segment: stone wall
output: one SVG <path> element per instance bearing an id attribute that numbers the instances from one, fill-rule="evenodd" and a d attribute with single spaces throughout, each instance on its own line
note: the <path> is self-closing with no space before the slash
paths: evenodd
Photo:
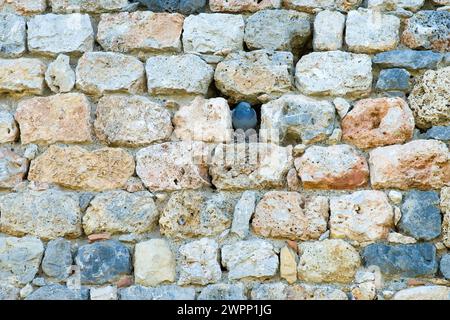
<path id="1" fill-rule="evenodd" d="M 450 122 L 450 2 L 446 0 L 283 0 L 140 1 L 116 0 L 0 0 L 0 232 L 0 299 L 449 299 L 450 290 L 450 165 L 449 156 Z M 232 110 L 239 101 L 249 102 L 258 112 L 258 136 L 251 135 L 245 140 L 232 129 Z"/>

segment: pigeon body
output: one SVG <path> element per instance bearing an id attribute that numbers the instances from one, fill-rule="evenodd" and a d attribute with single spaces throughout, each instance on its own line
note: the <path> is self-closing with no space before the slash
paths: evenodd
<path id="1" fill-rule="evenodd" d="M 241 129 L 245 131 L 249 129 L 255 129 L 257 125 L 257 116 L 256 111 L 252 108 L 250 104 L 246 102 L 240 102 L 235 108 L 232 112 L 232 119 L 234 130 Z"/>

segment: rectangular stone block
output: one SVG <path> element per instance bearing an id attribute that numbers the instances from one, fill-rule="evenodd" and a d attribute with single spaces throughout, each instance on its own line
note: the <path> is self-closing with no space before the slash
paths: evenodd
<path id="1" fill-rule="evenodd" d="M 20 94 L 24 93 L 42 95 L 44 88 L 44 76 L 46 65 L 38 59 L 30 58 L 20 58 L 18 59 L 0 59 L 0 93 L 13 93 Z"/>

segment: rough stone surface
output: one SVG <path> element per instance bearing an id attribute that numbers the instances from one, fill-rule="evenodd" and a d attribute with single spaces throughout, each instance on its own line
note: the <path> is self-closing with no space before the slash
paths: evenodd
<path id="1" fill-rule="evenodd" d="M 278 270 L 278 258 L 271 243 L 264 240 L 256 239 L 257 240 L 240 241 L 230 245 L 226 245 L 222 247 L 222 264 L 229 271 L 228 276 L 229 280 L 234 280 L 246 278 L 265 278 L 273 276 Z"/>
<path id="2" fill-rule="evenodd" d="M 450 49 L 450 12 L 446 11 L 437 11 L 425 10 L 417 13 L 407 21 L 405 29 L 402 34 L 402 42 L 409 47 L 413 49 L 432 49 L 432 50 L 445 52 Z"/>
<path id="3" fill-rule="evenodd" d="M 44 88 L 44 79 L 45 65 L 41 60 L 33 58 L 20 58 L 18 59 L 0 59 L 0 93 L 25 94 L 31 94 L 42 95 Z"/>
<path id="4" fill-rule="evenodd" d="M 409 91 L 410 87 L 410 79 L 411 75 L 407 70 L 398 68 L 389 69 L 381 70 L 376 86 L 377 89 L 381 91 Z"/>
<path id="5" fill-rule="evenodd" d="M 441 201 L 440 202 L 440 206 L 443 213 L 444 214 L 442 227 L 443 241 L 445 246 L 449 248 L 450 248 L 450 187 L 444 187 L 446 188 L 442 188 L 440 196 Z"/>
<path id="6" fill-rule="evenodd" d="M 417 300 L 421 301 L 428 300 L 450 300 L 450 288 L 443 286 L 419 286 L 419 287 L 404 289 L 399 291 L 394 295 L 393 300 Z"/>
<path id="7" fill-rule="evenodd" d="M 309 144 L 325 140 L 331 135 L 335 125 L 336 112 L 334 107 L 331 102 L 312 99 L 305 96 L 288 94 L 261 106 L 261 125 L 260 134 L 261 140 L 265 142 L 282 143 L 286 143 L 294 142 L 294 144 L 302 143 Z"/>
<path id="8" fill-rule="evenodd" d="M 82 0 L 50 0 L 49 3 L 53 12 L 58 13 L 83 12 L 93 13 L 106 12 L 120 11 L 129 8 L 129 0 L 104 0 L 100 1 Z"/>
<path id="9" fill-rule="evenodd" d="M 26 22 L 24 18 L 20 16 L 12 14 L 6 14 L 0 13 L 0 57 L 7 58 L 12 58 L 17 57 L 23 54 L 26 49 L 25 45 L 26 39 Z"/>
<path id="10" fill-rule="evenodd" d="M 208 55 L 225 56 L 232 51 L 243 50 L 244 32 L 245 23 L 242 15 L 236 15 L 217 13 L 210 14 L 202 13 L 201 14 L 188 16 L 185 20 L 183 30 L 183 48 L 186 53 L 192 53 Z"/>
<path id="11" fill-rule="evenodd" d="M 180 247 L 179 252 L 180 256 L 179 260 L 180 272 L 178 283 L 180 285 L 186 285 L 190 284 L 199 285 L 206 285 L 210 283 L 215 283 L 221 280 L 222 272 L 218 260 L 218 246 L 217 241 L 206 238 L 204 238 L 199 240 L 188 243 Z"/>
<path id="12" fill-rule="evenodd" d="M 129 250 L 126 246 L 115 240 L 108 240 L 99 242 L 91 244 L 87 244 L 80 247 L 75 258 L 76 265 L 80 267 L 81 277 L 81 282 L 88 284 L 102 284 L 116 280 L 123 275 L 129 274 L 131 271 L 131 256 Z"/>
<path id="13" fill-rule="evenodd" d="M 49 284 L 36 290 L 28 296 L 27 296 L 26 300 L 84 300 L 82 294 L 79 290 L 74 290 L 70 289 L 65 286 L 58 284 Z"/>
<path id="14" fill-rule="evenodd" d="M 287 300 L 348 300 L 346 293 L 339 289 L 326 285 L 315 285 L 297 284 L 287 288 Z"/>
<path id="15" fill-rule="evenodd" d="M 174 135 L 177 139 L 220 143 L 223 142 L 230 142 L 232 138 L 232 119 L 229 105 L 225 99 L 221 98 L 205 99 L 202 97 L 198 97 L 191 103 L 180 107 L 173 117 L 174 131 Z"/>
<path id="16" fill-rule="evenodd" d="M 209 285 L 202 290 L 198 297 L 198 300 L 247 300 L 245 293 L 243 284 L 229 284 L 222 283 L 216 284 Z"/>
<path id="17" fill-rule="evenodd" d="M 377 148 L 371 151 L 369 160 L 371 171 L 370 171 L 372 187 L 376 189 L 387 188 L 396 188 L 404 190 L 411 188 L 425 189 L 440 188 L 450 183 L 450 165 L 448 148 L 443 142 L 432 140 L 417 140 L 401 145 L 396 145 Z"/>
<path id="18" fill-rule="evenodd" d="M 281 5 L 281 0 L 210 0 L 209 3 L 211 11 L 216 12 L 233 12 L 233 13 L 242 11 L 247 12 L 255 12 L 264 9 L 268 9 L 279 8 Z"/>
<path id="19" fill-rule="evenodd" d="M 9 112 L 5 110 L 0 110 L 0 143 L 14 142 L 17 138 L 19 133 L 19 130 L 17 125 L 12 114 Z"/>
<path id="20" fill-rule="evenodd" d="M 226 193 L 215 193 L 204 191 L 180 191 L 172 194 L 168 201 L 166 206 L 162 212 L 159 223 L 162 234 L 171 238 L 184 238 L 204 236 L 214 236 L 219 234 L 230 227 L 233 210 L 236 200 L 233 196 Z"/>
<path id="21" fill-rule="evenodd" d="M 446 279 L 450 279 L 450 254 L 445 254 L 447 255 L 442 256 L 440 263 L 440 270 L 443 275 Z"/>
<path id="22" fill-rule="evenodd" d="M 13 188 L 21 182 L 22 182 L 27 172 L 28 168 L 28 160 L 20 156 L 14 152 L 9 150 L 5 148 L 0 148 L 0 188 Z"/>
<path id="23" fill-rule="evenodd" d="M 293 82 L 293 55 L 289 52 L 278 52 L 267 50 L 256 50 L 251 52 L 240 51 L 231 53 L 221 62 L 217 65 L 214 77 L 216 86 L 224 95 L 229 97 L 233 101 L 245 100 L 251 102 L 265 101 L 268 98 L 275 98 L 292 90 Z"/>
<path id="24" fill-rule="evenodd" d="M 295 283 L 297 279 L 297 262 L 298 258 L 296 254 L 292 248 L 285 246 L 280 251 L 280 277 L 286 280 L 290 284 Z"/>
<path id="25" fill-rule="evenodd" d="M 371 92 L 372 78 L 372 64 L 369 56 L 362 54 L 355 54 L 338 51 L 330 51 L 328 52 L 314 52 L 302 57 L 296 67 L 295 77 L 297 89 L 305 95 L 346 96 L 351 97 L 365 95 Z"/>
<path id="26" fill-rule="evenodd" d="M 424 135 L 425 140 L 426 139 L 432 139 L 446 141 L 450 141 L 450 125 L 446 126 L 434 126 L 428 130 L 427 131 Z"/>
<path id="27" fill-rule="evenodd" d="M 400 19 L 392 15 L 383 14 L 378 11 L 361 9 L 359 10 L 350 11 L 347 16 L 345 41 L 349 51 L 360 53 L 373 53 L 395 49 L 399 42 L 399 37 Z"/>
<path id="28" fill-rule="evenodd" d="M 400 9 L 410 10 L 415 12 L 421 8 L 424 4 L 425 0 L 368 0 L 368 8 L 383 11 L 394 11 Z"/>
<path id="29" fill-rule="evenodd" d="M 328 11 L 332 9 L 342 11 L 349 11 L 357 8 L 361 4 L 362 0 L 352 0 L 348 1 L 344 0 L 284 0 L 283 2 L 284 6 L 301 11 L 309 12 L 313 13 L 319 11 L 328 9 Z"/>
<path id="30" fill-rule="evenodd" d="M 441 232 L 441 225 L 442 219 L 439 207 L 439 194 L 432 191 L 414 191 L 407 193 L 401 208 L 402 216 L 398 224 L 398 227 L 401 232 L 420 240 L 431 240 L 439 236 Z"/>
<path id="31" fill-rule="evenodd" d="M 44 15 L 37 15 L 31 18 L 27 24 L 28 36 L 27 41 L 29 52 L 51 55 L 55 55 L 60 53 L 79 54 L 93 50 L 94 42 L 94 33 L 89 16 L 84 14 L 76 13 L 63 15 L 48 14 Z"/>
<path id="32" fill-rule="evenodd" d="M 303 156 L 295 160 L 295 166 L 302 181 L 304 188 L 311 189 L 353 189 L 364 186 L 368 183 L 369 169 L 366 160 L 352 147 L 348 145 L 337 145 L 328 147 L 314 146 L 308 148 Z"/>
<path id="33" fill-rule="evenodd" d="M 112 191 L 99 194 L 92 200 L 83 217 L 83 228 L 85 233 L 88 234 L 107 232 L 111 234 L 120 233 L 140 233 L 153 231 L 157 224 L 159 214 L 154 201 L 150 193 L 145 191 L 130 193 L 123 191 Z"/>
<path id="34" fill-rule="evenodd" d="M 158 56 L 149 58 L 146 64 L 147 82 L 148 90 L 151 95 L 206 95 L 213 78 L 214 69 L 198 56 L 191 54 L 186 54 L 175 56 Z"/>
<path id="35" fill-rule="evenodd" d="M 133 94 L 144 92 L 145 80 L 144 82 L 145 74 L 143 63 L 134 57 L 118 53 L 108 52 L 87 52 L 79 59 L 76 71 L 76 85 L 78 89 L 84 92 L 95 95 L 101 95 L 105 93 L 118 92 L 125 92 Z"/>
<path id="36" fill-rule="evenodd" d="M 380 191 L 364 190 L 366 191 L 358 191 L 349 195 L 345 195 L 337 197 L 330 198 L 330 238 L 345 238 L 361 242 L 368 241 L 382 240 L 387 238 L 390 228 L 394 228 L 394 213 L 392 208 L 385 193 Z"/>
<path id="37" fill-rule="evenodd" d="M 311 19 L 309 15 L 292 10 L 263 10 L 254 14 L 247 19 L 245 30 L 245 42 L 248 48 L 253 49 L 283 50 L 293 52 L 302 48 L 311 35 Z"/>
<path id="38" fill-rule="evenodd" d="M 430 243 L 410 244 L 390 245 L 380 243 L 370 244 L 363 249 L 362 254 L 365 266 L 377 265 L 385 275 L 399 275 L 409 277 L 431 275 L 435 274 L 437 270 L 436 251 L 435 246 Z"/>
<path id="39" fill-rule="evenodd" d="M 70 92 L 73 88 L 75 84 L 75 73 L 72 69 L 70 65 L 70 59 L 67 55 L 59 54 L 56 60 L 49 64 L 46 72 L 45 73 L 45 78 L 46 82 L 49 87 L 53 92 L 58 93 Z"/>
<path id="40" fill-rule="evenodd" d="M 419 51 L 407 49 L 397 49 L 399 50 L 394 50 L 380 53 L 376 54 L 373 59 L 373 64 L 379 65 L 383 67 L 395 68 L 405 68 L 410 70 L 431 69 L 436 68 L 439 62 L 443 59 L 443 55 L 439 53 L 431 51 Z"/>
<path id="41" fill-rule="evenodd" d="M 257 143 L 240 143 L 238 144 L 220 144 L 215 148 L 210 167 L 210 173 L 212 177 L 212 183 L 219 189 L 225 190 L 254 188 L 257 189 L 283 187 L 286 174 L 292 166 L 293 161 L 290 147 L 285 148 L 273 144 Z"/>
<path id="42" fill-rule="evenodd" d="M 152 191 L 191 189 L 197 189 L 209 185 L 207 162 L 208 157 L 210 153 L 208 146 L 200 142 L 184 142 L 171 142 L 149 146 L 149 147 L 139 150 L 136 155 L 136 173 L 142 180 L 145 186 Z"/>
<path id="43" fill-rule="evenodd" d="M 2 0 L 0 3 L 0 11 L 10 12 L 22 15 L 30 15 L 42 13 L 46 10 L 47 6 L 46 0 Z"/>
<path id="44" fill-rule="evenodd" d="M 410 106 L 414 113 L 416 124 L 419 128 L 428 128 L 435 125 L 450 125 L 450 108 L 448 102 L 450 99 L 450 66 L 436 71 L 430 70 L 426 72 L 416 83 L 408 99 Z"/>
<path id="45" fill-rule="evenodd" d="M 360 265 L 360 258 L 358 252 L 349 244 L 342 240 L 326 240 L 317 242 L 304 242 L 299 245 L 300 254 L 300 258 L 298 266 L 298 276 L 300 280 L 309 282 L 322 283 L 328 283 L 332 282 L 345 283 L 352 281 L 357 269 Z"/>
<path id="46" fill-rule="evenodd" d="M 89 151 L 80 147 L 61 147 L 52 145 L 42 154 L 32 161 L 28 177 L 30 181 L 49 183 L 54 183 L 68 188 L 77 189 L 82 189 L 88 191 L 100 191 L 120 188 L 125 185 L 126 181 L 133 173 L 135 168 L 133 157 L 128 153 L 122 149 L 104 148 L 93 151 Z"/>
<path id="47" fill-rule="evenodd" d="M 44 257 L 42 261 L 42 269 L 44 273 L 48 276 L 59 280 L 63 280 L 67 278 L 70 274 L 70 268 L 73 263 L 71 248 L 71 242 L 61 238 L 57 238 L 59 239 L 52 240 L 48 242 L 46 248 Z"/>
<path id="48" fill-rule="evenodd" d="M 171 115 L 167 109 L 143 96 L 131 95 L 106 95 L 101 98 L 97 104 L 96 115 L 94 126 L 97 137 L 102 141 L 114 146 L 129 146 L 133 147 L 146 145 L 167 139 L 171 135 L 172 131 Z"/>
<path id="49" fill-rule="evenodd" d="M 195 289 L 187 287 L 181 287 L 173 285 L 155 287 L 155 288 L 139 286 L 140 285 L 134 285 L 127 288 L 121 289 L 119 293 L 120 300 L 195 300 Z"/>
<path id="50" fill-rule="evenodd" d="M 181 52 L 181 36 L 184 18 L 182 15 L 176 13 L 172 14 L 166 13 L 155 13 L 147 11 L 138 11 L 136 12 L 124 12 L 116 14 L 102 14 L 98 27 L 97 40 L 104 50 L 126 53 L 145 53 L 168 52 Z"/>
<path id="51" fill-rule="evenodd" d="M 275 191 L 270 191 L 264 195 L 256 207 L 255 214 L 252 221 L 252 226 L 255 233 L 267 238 L 286 238 L 292 240 L 305 240 L 317 239 L 327 230 L 327 224 L 329 207 L 327 198 L 322 196 L 315 197 L 307 199 L 297 192 Z"/>
<path id="52" fill-rule="evenodd" d="M 206 4 L 206 0 L 137 0 L 146 6 L 151 11 L 155 11 L 157 12 L 162 11 L 175 12 L 179 12 L 183 14 L 188 15 L 201 11 Z"/>
<path id="53" fill-rule="evenodd" d="M 39 269 L 39 267 L 44 251 L 44 247 L 41 241 L 34 237 L 25 237 L 21 238 L 9 237 L 0 237 L 0 273 L 2 280 L 13 284 L 25 284 L 33 280 Z"/>
<path id="54" fill-rule="evenodd" d="M 175 257 L 169 246 L 168 241 L 161 239 L 152 239 L 147 241 L 136 244 L 134 255 L 134 265 L 135 283 L 140 285 L 149 286 L 155 286 L 165 282 L 175 282 L 175 265 L 176 267 Z"/>
<path id="55" fill-rule="evenodd" d="M 27 234 L 33 235 L 45 239 L 53 239 L 59 237 L 66 237 L 75 238 L 81 235 L 81 212 L 77 196 L 50 189 L 43 191 L 33 191 L 8 194 L 0 198 L 0 230 L 11 235 L 20 236 Z"/>
<path id="56" fill-rule="evenodd" d="M 251 292 L 251 300 L 286 300 L 287 292 L 287 286 L 283 283 L 279 282 L 277 283 L 267 283 L 259 284 L 254 287 Z"/>
<path id="57" fill-rule="evenodd" d="M 414 129 L 414 117 L 406 102 L 400 98 L 378 98 L 374 99 L 366 99 L 358 101 L 353 108 L 344 118 L 341 125 L 343 132 L 343 140 L 356 146 L 361 149 L 365 149 L 388 145 L 404 143 L 412 138 Z"/>
<path id="58" fill-rule="evenodd" d="M 232 223 L 231 232 L 237 235 L 242 239 L 243 239 L 248 235 L 249 231 L 249 222 L 254 212 L 256 204 L 256 193 L 253 191 L 247 191 L 249 190 L 243 192 L 241 197 L 234 208 L 233 219 Z"/>
<path id="59" fill-rule="evenodd" d="M 18 107 L 15 114 L 15 119 L 19 123 L 21 142 L 24 144 L 32 143 L 45 144 L 51 144 L 56 142 L 67 143 L 80 143 L 92 141 L 91 134 L 90 114 L 91 110 L 90 102 L 84 94 L 76 93 L 68 93 L 54 95 L 47 97 L 38 97 L 25 100 L 19 103 Z"/>
<path id="60" fill-rule="evenodd" d="M 339 50 L 342 48 L 346 16 L 339 12 L 335 11 L 324 10 L 318 13 L 315 18 L 314 23 L 313 48 L 317 51 Z"/>

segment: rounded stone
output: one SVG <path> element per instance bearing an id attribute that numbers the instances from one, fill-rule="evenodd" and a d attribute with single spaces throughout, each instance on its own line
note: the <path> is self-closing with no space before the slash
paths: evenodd
<path id="1" fill-rule="evenodd" d="M 450 279 L 450 254 L 445 254 L 447 255 L 442 256 L 440 263 L 440 270 L 442 274 L 446 279 Z"/>
<path id="2" fill-rule="evenodd" d="M 59 280 L 65 279 L 69 276 L 70 272 L 70 268 L 72 265 L 73 261 L 71 249 L 71 242 L 61 238 L 49 241 L 46 248 L 44 257 L 42 263 L 42 269 L 47 276 L 55 278 Z"/>

